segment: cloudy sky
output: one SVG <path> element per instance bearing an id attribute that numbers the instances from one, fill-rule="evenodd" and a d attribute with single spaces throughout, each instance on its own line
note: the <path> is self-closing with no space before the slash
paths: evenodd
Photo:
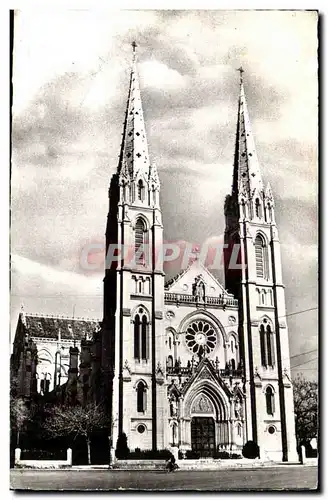
<path id="1" fill-rule="evenodd" d="M 102 270 L 87 273 L 78 266 L 81 250 L 88 242 L 103 242 L 108 205 L 107 194 L 110 178 L 117 165 L 128 87 L 132 40 L 137 40 L 141 91 L 151 160 L 156 161 L 162 185 L 161 194 L 165 240 L 180 240 L 201 243 L 221 235 L 224 230 L 223 204 L 231 186 L 238 93 L 238 67 L 242 64 L 249 110 L 259 158 L 265 182 L 269 180 L 275 195 L 277 220 L 282 244 L 283 274 L 285 284 L 293 371 L 315 378 L 317 363 L 317 145 L 317 57 L 316 14 L 312 12 L 257 11 L 65 11 L 39 10 L 16 13 L 15 20 L 13 73 L 14 83 L 13 105 L 12 210 L 12 336 L 21 304 L 29 312 L 77 316 L 102 318 Z"/>

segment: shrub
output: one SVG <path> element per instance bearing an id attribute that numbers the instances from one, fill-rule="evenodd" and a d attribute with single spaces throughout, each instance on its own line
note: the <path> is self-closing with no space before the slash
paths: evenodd
<path id="1" fill-rule="evenodd" d="M 259 457 L 259 446 L 253 441 L 247 441 L 242 450 L 242 455 L 246 458 L 253 459 Z"/>
<path id="2" fill-rule="evenodd" d="M 125 433 L 124 432 L 118 436 L 116 448 L 115 455 L 117 459 L 124 459 L 128 458 L 130 451 L 127 444 L 127 437 Z"/>

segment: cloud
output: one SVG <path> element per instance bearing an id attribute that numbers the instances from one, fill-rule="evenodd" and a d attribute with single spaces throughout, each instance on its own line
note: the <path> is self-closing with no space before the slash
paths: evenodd
<path id="1" fill-rule="evenodd" d="M 177 88 L 179 89 L 184 87 L 186 83 L 182 75 L 177 71 L 158 61 L 146 61 L 141 64 L 139 72 L 142 79 L 144 88 L 151 87 L 161 89 L 169 87 Z"/>
<path id="2" fill-rule="evenodd" d="M 261 168 L 265 182 L 269 180 L 275 196 L 276 212 L 282 251 L 288 311 L 317 303 L 316 280 L 317 208 L 317 57 L 316 14 L 309 11 L 118 11 L 109 15 L 95 11 L 58 11 L 49 13 L 41 9 L 37 13 L 21 12 L 16 16 L 15 27 L 12 177 L 11 181 L 12 225 L 11 247 L 14 255 L 13 278 L 16 293 L 22 296 L 30 294 L 29 306 L 53 314 L 71 312 L 75 302 L 81 311 L 101 311 L 101 297 L 91 295 L 102 282 L 100 272 L 89 277 L 78 266 L 81 249 L 86 242 L 104 241 L 110 178 L 117 166 L 128 88 L 132 39 L 137 40 L 141 92 L 151 159 L 156 161 L 161 183 L 161 201 L 165 239 L 191 241 L 199 244 L 224 231 L 224 199 L 231 189 L 238 95 L 238 67 L 243 66 L 246 95 Z M 316 319 L 309 313 L 306 319 L 296 316 L 290 322 L 291 349 L 293 354 L 311 331 L 310 344 L 317 337 Z M 77 294 L 84 289 L 87 297 L 63 298 L 64 294 Z M 41 295 L 57 297 L 42 300 Z"/>
<path id="3" fill-rule="evenodd" d="M 34 291 L 37 293 L 41 282 L 52 291 L 55 289 L 60 293 L 64 294 L 72 291 L 88 295 L 99 293 L 100 287 L 99 279 L 94 277 L 88 277 L 61 269 L 57 269 L 53 267 L 39 263 L 12 253 L 11 259 L 11 263 L 13 278 L 12 282 L 14 290 L 19 289 L 20 282 L 15 280 L 15 275 L 29 280 L 29 284 L 30 294 Z"/>

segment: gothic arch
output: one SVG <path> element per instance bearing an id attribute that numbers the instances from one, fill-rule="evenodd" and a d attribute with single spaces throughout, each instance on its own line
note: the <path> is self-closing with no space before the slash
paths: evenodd
<path id="1" fill-rule="evenodd" d="M 264 324 L 267 326 L 269 324 L 272 330 L 272 332 L 274 332 L 273 323 L 272 319 L 267 315 L 263 315 L 259 320 L 259 325 L 263 323 Z M 265 319 L 266 321 L 266 322 L 264 321 Z"/>
<path id="2" fill-rule="evenodd" d="M 261 230 L 257 230 L 255 236 L 253 240 L 254 245 L 255 243 L 255 241 L 257 237 L 258 237 L 262 238 L 265 245 L 267 248 L 269 245 L 269 241 L 267 235 Z"/>
<path id="3" fill-rule="evenodd" d="M 49 350 L 47 348 L 43 347 L 37 353 L 38 359 L 42 358 L 46 361 L 50 363 L 53 363 L 53 357 Z"/>
<path id="4" fill-rule="evenodd" d="M 173 346 L 176 339 L 176 332 L 174 328 L 173 327 L 169 327 L 165 329 L 165 340 L 169 348 L 169 352 L 173 352 Z M 170 341 L 171 338 L 171 343 Z"/>
<path id="5" fill-rule="evenodd" d="M 229 342 L 232 338 L 235 342 L 236 347 L 239 347 L 239 339 L 238 335 L 235 331 L 231 331 L 230 333 L 229 331 Z"/>
<path id="6" fill-rule="evenodd" d="M 141 314 L 146 314 L 148 322 L 149 320 L 150 322 L 150 314 L 148 309 L 144 304 L 140 303 L 132 310 L 131 315 L 132 321 L 133 323 L 134 318 L 139 312 L 139 308 L 142 308 L 144 312 Z"/>
<path id="7" fill-rule="evenodd" d="M 180 323 L 178 328 L 178 332 L 184 332 L 189 323 L 194 319 L 208 319 L 216 328 L 219 333 L 221 333 L 222 338 L 221 341 L 222 341 L 221 345 L 222 347 L 224 342 L 228 342 L 229 338 L 228 334 L 225 330 L 221 323 L 216 317 L 215 315 L 210 312 L 206 310 L 197 310 L 188 314 L 184 317 Z M 219 344 L 220 346 L 220 341 Z"/>
<path id="8" fill-rule="evenodd" d="M 208 397 L 211 402 L 213 406 L 217 422 L 229 419 L 229 409 L 226 395 L 210 380 L 201 380 L 191 387 L 186 395 L 184 402 L 183 409 L 185 418 L 190 418 L 192 406 L 194 402 L 201 393 Z"/>
<path id="9" fill-rule="evenodd" d="M 262 392 L 265 394 L 268 388 L 272 388 L 271 389 L 274 395 L 276 392 L 276 391 L 273 385 L 269 383 L 268 383 L 263 387 Z"/>
<path id="10" fill-rule="evenodd" d="M 140 220 L 144 223 L 146 232 L 147 231 L 148 233 L 150 229 L 150 223 L 148 219 L 145 215 L 141 213 L 137 213 L 133 221 L 133 230 L 135 230 L 135 227 L 138 220 Z"/>
<path id="11" fill-rule="evenodd" d="M 149 389 L 149 387 L 147 383 L 144 378 L 138 378 L 135 383 L 134 382 L 133 388 L 136 390 L 139 383 L 142 382 L 147 390 Z"/>

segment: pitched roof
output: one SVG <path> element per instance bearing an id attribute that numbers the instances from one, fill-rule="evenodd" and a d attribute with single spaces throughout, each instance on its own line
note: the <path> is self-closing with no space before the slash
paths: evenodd
<path id="1" fill-rule="evenodd" d="M 81 340 L 86 338 L 92 336 L 94 332 L 100 328 L 100 324 L 99 320 L 91 319 L 48 316 L 33 314 L 25 314 L 25 322 L 28 333 L 33 337 L 39 337 L 53 339 L 57 339 L 59 332 L 62 339 Z"/>

